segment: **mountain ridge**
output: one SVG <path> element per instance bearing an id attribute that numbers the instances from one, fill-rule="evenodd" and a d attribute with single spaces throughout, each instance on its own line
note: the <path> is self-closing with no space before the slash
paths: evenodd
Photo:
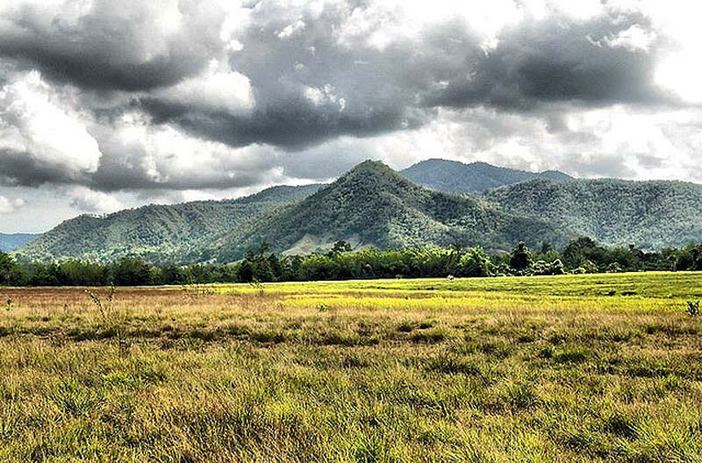
<path id="1" fill-rule="evenodd" d="M 300 186 L 275 186 L 242 198 L 217 201 L 211 200 L 190 202 L 171 205 L 148 205 L 116 212 L 102 217 L 83 215 L 65 221 L 33 242 L 17 250 L 16 254 L 29 259 L 61 258 L 77 258 L 95 261 L 105 261 L 128 255 L 140 256 L 152 261 L 182 261 L 209 240 L 234 227 L 239 227 L 244 223 L 290 202 L 296 201 L 318 189 L 320 184 Z"/>
<path id="2" fill-rule="evenodd" d="M 486 199 L 506 211 L 519 215 L 544 219 L 571 234 L 590 237 L 605 245 L 634 245 L 652 249 L 667 246 L 678 246 L 702 241 L 702 185 L 688 182 L 659 180 L 651 181 L 637 181 L 617 179 L 578 179 L 564 183 L 538 179 L 492 190 L 485 194 Z"/>
<path id="3" fill-rule="evenodd" d="M 351 242 L 357 246 L 372 246 L 383 248 L 414 246 L 463 244 L 508 247 L 517 239 L 513 233 L 537 227 L 541 229 L 539 235 L 562 241 L 562 237 L 547 224 L 533 218 L 519 218 L 495 209 L 478 197 L 465 197 L 433 191 L 414 184 L 384 164 L 377 161 L 365 161 L 335 181 L 297 204 L 292 205 L 243 234 L 224 242 L 218 256 L 219 260 L 234 260 L 241 257 L 247 247 L 255 246 L 256 242 L 268 242 L 276 252 L 291 252 L 303 240 L 329 245 L 339 239 Z M 524 240 L 536 244 L 531 233 L 525 233 Z"/>
<path id="4" fill-rule="evenodd" d="M 39 234 L 27 233 L 0 233 L 0 252 L 11 252 L 21 247 L 35 239 L 39 236 Z"/>
<path id="5" fill-rule="evenodd" d="M 461 162 L 435 158 L 431 158 L 417 163 L 401 171 L 400 174 L 420 185 L 440 192 L 459 194 L 479 194 L 491 189 L 539 178 L 552 180 L 557 182 L 573 180 L 571 176 L 559 171 L 551 170 L 539 172 L 532 172 L 503 167 L 495 166 L 485 162 L 478 161 L 466 164 Z"/>
<path id="6" fill-rule="evenodd" d="M 337 240 L 345 240 L 357 248 L 370 246 L 389 248 L 435 245 L 481 245 L 490 250 L 507 250 L 519 240 L 533 246 L 546 242 L 559 246 L 576 237 L 587 236 L 607 245 L 631 244 L 652 248 L 682 245 L 702 239 L 702 185 L 683 182 L 653 181 L 630 181 L 614 179 L 575 179 L 559 172 L 531 173 L 537 178 L 489 189 L 481 194 L 458 193 L 425 188 L 380 162 L 366 160 L 330 184 L 273 187 L 243 198 L 220 201 L 198 201 L 167 206 L 153 205 L 122 211 L 103 217 L 81 216 L 65 222 L 14 253 L 28 259 L 58 259 L 77 258 L 96 261 L 113 260 L 127 255 L 138 256 L 156 263 L 228 262 L 239 259 L 249 250 L 267 241 L 272 252 L 301 254 L 327 249 Z M 479 166 L 495 167 L 485 163 L 473 163 Z"/>

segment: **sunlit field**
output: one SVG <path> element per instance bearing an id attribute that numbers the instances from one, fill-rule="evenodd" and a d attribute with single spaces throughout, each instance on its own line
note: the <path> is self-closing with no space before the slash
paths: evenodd
<path id="1" fill-rule="evenodd" d="M 5 462 L 407 462 L 700 462 L 702 453 L 702 318 L 687 314 L 687 302 L 702 297 L 702 273 L 661 273 L 482 279 L 388 280 L 117 289 L 53 288 L 22 289 L 0 288 L 0 461 Z"/>

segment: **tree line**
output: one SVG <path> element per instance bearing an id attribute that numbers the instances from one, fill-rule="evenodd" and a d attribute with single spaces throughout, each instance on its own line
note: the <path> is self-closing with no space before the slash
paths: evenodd
<path id="1" fill-rule="evenodd" d="M 569 273 L 592 273 L 666 270 L 671 271 L 702 270 L 702 244 L 647 252 L 633 247 L 605 247 L 588 238 L 580 238 L 570 242 L 565 248 L 558 250 L 546 243 L 536 250 L 529 249 L 524 243 L 518 243 L 511 252 L 489 253 L 480 247 L 470 248 L 455 245 L 447 248 L 433 247 L 380 250 L 372 248 L 353 251 L 348 243 L 339 240 L 329 252 L 319 252 L 304 256 L 285 256 L 273 253 L 265 243 L 247 252 L 243 260 L 232 264 L 153 265 L 138 257 L 126 257 L 108 264 L 102 264 L 73 260 L 46 263 L 40 262 L 19 262 L 8 255 L 0 252 L 0 285 L 19 286 L 101 286 L 113 284 L 118 286 L 199 284 L 214 283 L 334 280 L 383 278 L 458 277 L 477 277 L 519 275 L 553 275 Z"/>

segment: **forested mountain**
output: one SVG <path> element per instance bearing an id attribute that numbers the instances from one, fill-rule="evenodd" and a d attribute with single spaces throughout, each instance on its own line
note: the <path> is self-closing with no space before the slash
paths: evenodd
<path id="1" fill-rule="evenodd" d="M 520 181 L 512 185 L 492 189 L 481 195 L 454 195 L 420 187 L 382 163 L 366 161 L 331 184 L 300 187 L 274 187 L 248 197 L 230 201 L 203 201 L 167 206 L 153 205 L 100 217 L 83 216 L 67 221 L 18 250 L 16 254 L 30 259 L 77 258 L 105 262 L 127 255 L 140 256 L 154 263 L 182 263 L 214 260 L 228 262 L 242 258 L 248 250 L 267 242 L 270 251 L 302 254 L 330 248 L 335 241 L 344 240 L 356 248 L 371 246 L 382 248 L 434 245 L 481 245 L 490 250 L 507 250 L 521 239 L 533 247 L 545 241 L 557 246 L 575 237 L 587 236 L 607 245 L 634 245 L 646 248 L 658 248 L 702 241 L 702 186 L 683 182 L 643 182 L 573 179 L 557 172 L 534 174 L 498 168 L 479 163 L 447 170 L 447 178 L 454 176 L 454 184 L 469 185 L 471 180 L 463 167 L 491 173 L 502 172 L 501 181 Z M 476 175 L 473 185 L 487 185 L 487 175 Z M 554 177 L 521 181 L 524 175 Z"/>
<path id="2" fill-rule="evenodd" d="M 0 233 L 0 251 L 5 252 L 10 252 L 15 250 L 35 239 L 39 235 L 33 234 L 20 233 L 12 234 L 6 234 Z"/>
<path id="3" fill-rule="evenodd" d="M 538 219 L 517 217 L 497 210 L 478 197 L 462 197 L 440 193 L 417 186 L 380 162 L 366 161 L 330 185 L 322 188 L 318 192 L 299 203 L 255 223 L 252 228 L 225 238 L 216 254 L 220 261 L 241 259 L 246 249 L 265 241 L 276 252 L 305 253 L 320 248 L 329 248 L 336 240 L 345 240 L 355 247 L 374 246 L 381 248 L 396 248 L 410 246 L 439 245 L 447 246 L 456 243 L 507 249 L 520 239 L 533 244 L 545 239 L 557 242 L 564 241 L 566 237 Z"/>
<path id="4" fill-rule="evenodd" d="M 153 205 L 117 212 L 104 217 L 96 217 L 85 215 L 64 222 L 18 251 L 19 255 L 27 259 L 64 258 L 77 258 L 98 261 L 109 261 L 126 255 L 141 256 L 153 262 L 181 262 L 190 260 L 191 255 L 199 255 L 201 249 L 207 245 L 211 239 L 241 228 L 247 223 L 285 205 L 296 202 L 315 192 L 320 185 L 298 186 L 277 186 L 244 198 L 222 201 L 202 201 L 173 205 Z"/>
<path id="5" fill-rule="evenodd" d="M 573 179 L 566 174 L 558 171 L 530 172 L 495 166 L 482 162 L 477 162 L 466 164 L 459 162 L 440 159 L 429 159 L 418 163 L 400 172 L 406 178 L 419 185 L 438 191 L 448 193 L 466 193 L 470 194 L 481 193 L 489 189 L 510 185 L 534 179 L 547 179 L 557 181 L 565 181 Z"/>
<path id="6" fill-rule="evenodd" d="M 547 221 L 566 233 L 590 237 L 601 243 L 609 245 L 632 244 L 645 248 L 658 248 L 666 246 L 675 246 L 702 241 L 702 185 L 672 181 L 656 181 L 640 182 L 611 179 L 583 180 L 556 182 L 544 180 L 535 180 L 497 189 L 486 193 L 486 198 L 506 211 L 519 215 L 537 218 Z"/>

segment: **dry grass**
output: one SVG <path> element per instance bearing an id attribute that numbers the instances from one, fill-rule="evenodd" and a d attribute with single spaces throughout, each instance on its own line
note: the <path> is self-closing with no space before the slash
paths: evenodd
<path id="1" fill-rule="evenodd" d="M 82 289 L 0 289 L 0 298 L 13 301 L 0 315 L 0 461 L 92 462 L 379 461 L 700 462 L 702 443 L 702 320 L 685 314 L 685 301 L 702 293 L 702 276 L 689 273 L 516 279 L 387 281 L 266 285 L 263 289 L 240 285 L 189 288 L 119 289 L 109 310 L 99 310 Z"/>

